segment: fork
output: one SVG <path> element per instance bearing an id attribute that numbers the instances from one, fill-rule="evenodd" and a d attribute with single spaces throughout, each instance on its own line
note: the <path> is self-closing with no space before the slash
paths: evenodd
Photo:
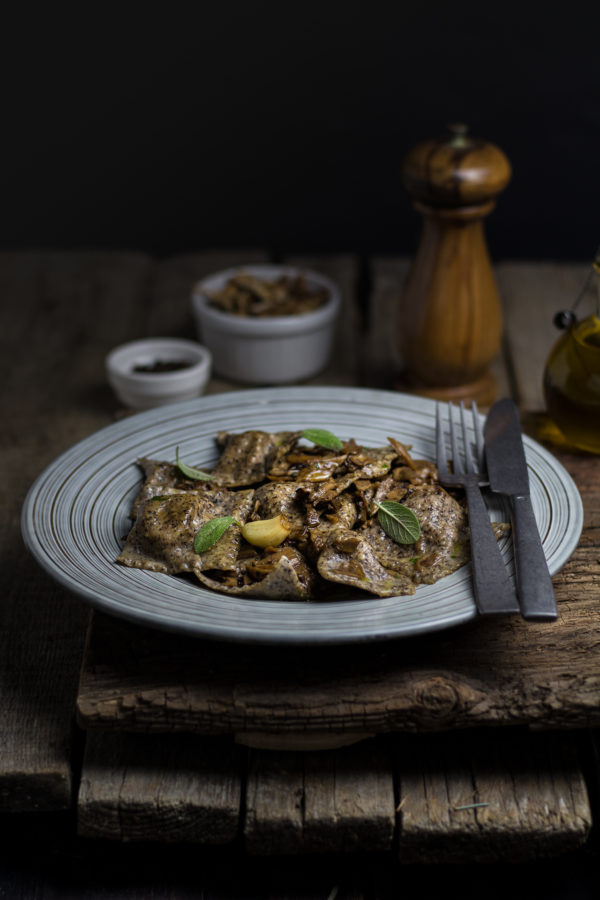
<path id="1" fill-rule="evenodd" d="M 483 434 L 476 403 L 472 402 L 472 422 L 475 435 L 477 454 L 477 464 L 473 456 L 467 425 L 464 403 L 460 402 L 460 412 L 463 455 L 460 454 L 453 404 L 448 403 L 448 414 L 451 451 L 451 460 L 447 456 L 441 409 L 438 403 L 436 411 L 436 441 L 437 465 L 440 483 L 447 487 L 462 487 L 465 491 L 468 510 L 471 547 L 473 588 L 477 610 L 481 615 L 519 613 L 520 609 L 515 588 L 509 577 L 495 536 L 481 489 L 487 482 L 483 461 Z M 452 471 L 448 470 L 450 460 L 452 464 Z"/>

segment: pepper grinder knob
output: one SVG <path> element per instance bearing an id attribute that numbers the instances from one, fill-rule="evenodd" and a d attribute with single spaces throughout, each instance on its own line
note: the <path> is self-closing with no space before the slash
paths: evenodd
<path id="1" fill-rule="evenodd" d="M 399 305 L 398 316 L 398 343 L 405 367 L 401 388 L 445 400 L 475 400 L 482 406 L 490 405 L 495 398 L 496 385 L 488 366 L 499 352 L 502 334 L 502 309 L 483 230 L 483 219 L 494 209 L 496 196 L 507 186 L 511 176 L 510 163 L 502 151 L 493 144 L 470 136 L 466 124 L 451 124 L 443 137 L 418 144 L 406 156 L 402 168 L 403 182 L 423 220 L 422 234 Z"/>

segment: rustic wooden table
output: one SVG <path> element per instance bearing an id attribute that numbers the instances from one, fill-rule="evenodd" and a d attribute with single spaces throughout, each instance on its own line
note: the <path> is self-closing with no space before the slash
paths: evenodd
<path id="1" fill-rule="evenodd" d="M 583 892 L 588 868 L 597 862 L 595 830 L 600 712 L 600 475 L 598 459 L 565 447 L 544 417 L 540 373 L 555 336 L 552 313 L 570 304 L 588 272 L 585 264 L 501 263 L 496 268 L 505 314 L 506 340 L 494 367 L 499 396 L 512 395 L 519 404 L 525 429 L 551 449 L 571 473 L 582 495 L 586 522 L 578 549 L 554 580 L 560 615 L 556 625 L 476 621 L 444 633 L 352 649 L 312 651 L 309 669 L 301 651 L 255 650 L 169 636 L 94 613 L 48 578 L 27 555 L 20 536 L 20 510 L 29 484 L 57 454 L 124 413 L 104 380 L 103 357 L 117 343 L 147 335 L 194 336 L 189 307 L 190 288 L 198 278 L 227 265 L 264 259 L 261 253 L 205 253 L 157 261 L 136 253 L 21 253 L 0 254 L 4 382 L 2 572 L 0 805 L 6 837 L 5 896 L 66 896 L 65 871 L 76 871 L 83 895 L 131 897 L 193 896 L 191 884 L 205 896 L 382 896 L 404 882 L 411 863 L 437 863 L 435 876 L 417 867 L 423 888 L 464 875 L 463 865 L 486 862 L 499 890 L 498 865 L 548 859 L 540 875 L 556 887 L 568 861 Z M 325 272 L 340 283 L 345 301 L 332 366 L 309 384 L 360 385 L 394 390 L 400 368 L 390 325 L 409 262 L 402 259 L 359 260 L 343 256 L 292 260 Z M 310 881 L 308 860 L 330 861 L 322 880 Z M 240 387 L 213 378 L 210 393 Z"/>

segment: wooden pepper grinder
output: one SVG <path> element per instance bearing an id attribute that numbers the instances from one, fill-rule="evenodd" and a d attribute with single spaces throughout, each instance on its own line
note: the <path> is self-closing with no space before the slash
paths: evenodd
<path id="1" fill-rule="evenodd" d="M 445 137 L 419 144 L 408 153 L 403 166 L 403 180 L 417 210 L 423 217 L 423 229 L 417 252 L 400 303 L 398 329 L 399 347 L 406 369 L 401 387 L 443 400 L 475 400 L 483 407 L 494 402 L 496 387 L 489 365 L 499 351 L 502 333 L 502 312 L 497 288 L 485 240 L 482 221 L 495 207 L 495 198 L 508 184 L 511 174 L 510 164 L 501 150 L 492 144 L 469 137 L 466 125 L 451 125 Z"/>

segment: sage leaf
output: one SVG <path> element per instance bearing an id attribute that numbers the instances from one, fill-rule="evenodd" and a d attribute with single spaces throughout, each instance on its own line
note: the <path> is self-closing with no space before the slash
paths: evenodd
<path id="1" fill-rule="evenodd" d="M 181 473 L 190 480 L 211 481 L 212 479 L 212 475 L 201 470 L 188 466 L 181 461 L 179 454 L 179 449 L 177 446 L 176 451 L 176 464 Z"/>
<path id="2" fill-rule="evenodd" d="M 329 431 L 320 429 L 307 429 L 302 432 L 302 437 L 321 447 L 332 450 L 341 450 L 343 445 L 340 439 Z"/>
<path id="3" fill-rule="evenodd" d="M 233 524 L 238 524 L 233 516 L 225 516 L 211 519 L 204 524 L 198 531 L 195 536 L 194 543 L 194 552 L 200 554 L 211 548 L 223 535 L 228 528 Z"/>
<path id="4" fill-rule="evenodd" d="M 421 531 L 418 518 L 411 509 L 395 501 L 383 501 L 377 504 L 378 508 L 377 516 L 379 523 L 388 536 L 392 538 L 397 544 L 410 544 L 419 539 Z"/>

